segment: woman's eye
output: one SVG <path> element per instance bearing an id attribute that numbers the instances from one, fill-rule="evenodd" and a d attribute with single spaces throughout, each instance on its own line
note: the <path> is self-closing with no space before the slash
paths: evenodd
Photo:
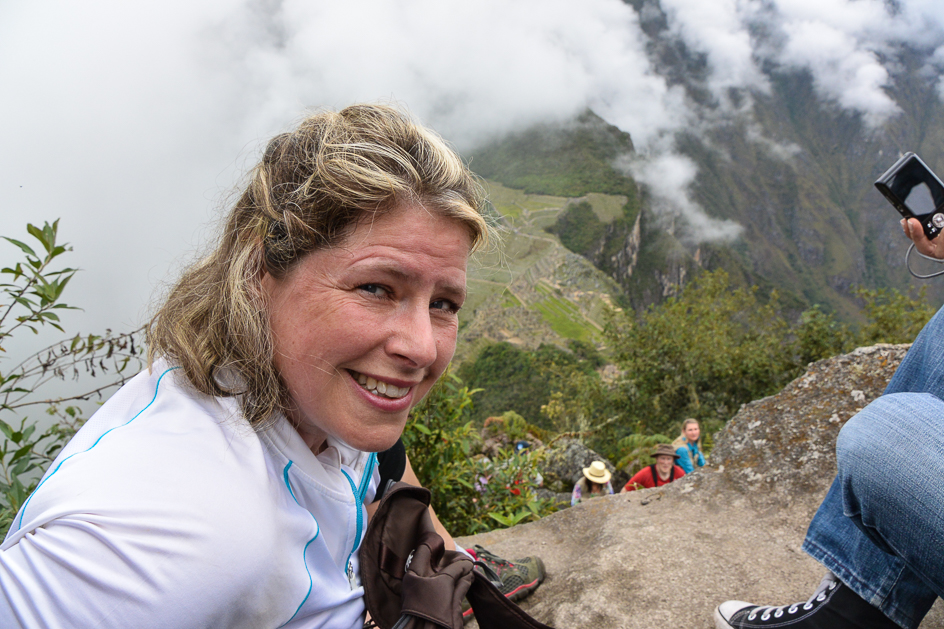
<path id="1" fill-rule="evenodd" d="M 386 296 L 388 292 L 386 288 L 380 285 L 376 284 L 366 284 L 358 286 L 358 289 L 363 291 L 369 294 L 380 297 Z"/>
<path id="2" fill-rule="evenodd" d="M 460 310 L 460 306 L 449 300 L 438 300 L 430 303 L 430 308 L 434 310 L 440 310 L 446 312 L 452 313 L 456 313 Z"/>

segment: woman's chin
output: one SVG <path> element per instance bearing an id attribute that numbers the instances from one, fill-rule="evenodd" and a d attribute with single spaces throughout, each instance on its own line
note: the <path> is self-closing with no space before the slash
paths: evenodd
<path id="1" fill-rule="evenodd" d="M 347 445 L 363 452 L 382 452 L 387 450 L 393 446 L 400 437 L 403 431 L 399 430 L 378 430 L 367 433 L 362 433 L 354 435 L 350 435 L 344 440 Z"/>

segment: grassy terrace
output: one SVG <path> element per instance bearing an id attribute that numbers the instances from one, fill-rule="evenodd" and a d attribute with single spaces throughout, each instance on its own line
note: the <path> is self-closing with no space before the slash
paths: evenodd
<path id="1" fill-rule="evenodd" d="M 559 295 L 557 290 L 542 280 L 534 287 L 542 297 L 534 304 L 534 308 L 539 311 L 544 319 L 556 333 L 565 338 L 592 342 L 596 340 L 598 330 L 593 325 L 583 314 L 577 305 Z"/>
<path id="2" fill-rule="evenodd" d="M 573 199 L 557 196 L 528 194 L 487 180 L 488 199 L 506 221 L 500 250 L 478 254 L 469 265 L 469 295 L 459 317 L 462 329 L 470 323 L 477 309 L 487 306 L 505 308 L 528 307 L 541 315 L 555 333 L 563 339 L 575 339 L 596 342 L 598 338 L 598 327 L 591 319 L 598 320 L 605 306 L 605 299 L 593 292 L 599 287 L 587 287 L 585 296 L 579 305 L 558 292 L 548 280 L 551 274 L 558 272 L 557 262 L 547 262 L 562 259 L 563 248 L 557 237 L 545 231 L 545 227 L 554 223 L 558 215 Z M 585 197 L 602 221 L 609 222 L 621 215 L 627 197 L 592 193 Z M 516 323 L 514 318 L 509 318 L 503 325 Z M 529 282 L 522 282 L 522 278 L 534 278 Z M 514 292 L 509 287 L 516 281 Z"/>

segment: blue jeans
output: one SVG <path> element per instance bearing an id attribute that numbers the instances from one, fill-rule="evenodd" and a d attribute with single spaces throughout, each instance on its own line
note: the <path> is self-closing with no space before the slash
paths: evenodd
<path id="1" fill-rule="evenodd" d="M 836 441 L 838 475 L 810 525 L 803 548 L 854 591 L 905 629 L 916 628 L 938 596 L 944 596 L 944 400 L 944 307 L 923 329 L 882 395 L 848 421 Z"/>

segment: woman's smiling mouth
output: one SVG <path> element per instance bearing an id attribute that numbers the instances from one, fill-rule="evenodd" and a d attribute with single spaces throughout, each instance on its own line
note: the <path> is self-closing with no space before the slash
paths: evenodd
<path id="1" fill-rule="evenodd" d="M 399 387 L 395 385 L 381 381 L 352 370 L 349 370 L 353 377 L 360 385 L 364 389 L 375 395 L 392 399 L 400 399 L 407 395 L 410 391 L 410 387 Z"/>

